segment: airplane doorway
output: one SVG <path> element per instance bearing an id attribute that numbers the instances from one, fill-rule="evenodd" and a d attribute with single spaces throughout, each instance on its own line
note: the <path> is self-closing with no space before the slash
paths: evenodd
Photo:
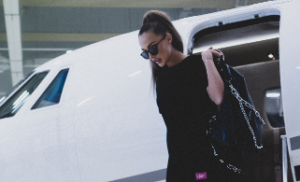
<path id="1" fill-rule="evenodd" d="M 249 91 L 251 95 L 254 104 L 256 108 L 261 114 L 266 123 L 263 127 L 263 149 L 253 156 L 247 162 L 251 164 L 244 174 L 249 181 L 258 182 L 273 181 L 278 182 L 282 182 L 282 152 L 281 135 L 285 135 L 284 121 L 284 112 L 282 108 L 282 104 L 280 94 L 280 73 L 279 64 L 280 60 L 279 49 L 279 35 L 280 15 L 273 15 L 262 17 L 258 15 L 254 15 L 252 19 L 225 24 L 220 21 L 218 26 L 209 27 L 198 31 L 193 37 L 193 46 L 187 51 L 191 54 L 201 54 L 201 52 L 211 46 L 220 49 L 224 52 L 226 59 L 226 63 L 232 66 L 245 77 Z M 292 180 L 292 175 L 289 169 L 289 180 Z M 275 101 L 277 105 L 273 105 Z"/>

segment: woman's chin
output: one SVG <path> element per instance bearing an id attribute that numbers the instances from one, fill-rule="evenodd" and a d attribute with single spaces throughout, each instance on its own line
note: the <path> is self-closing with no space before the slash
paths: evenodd
<path id="1" fill-rule="evenodd" d="M 164 63 L 160 62 L 159 63 L 155 63 L 160 67 L 164 67 L 166 65 Z"/>

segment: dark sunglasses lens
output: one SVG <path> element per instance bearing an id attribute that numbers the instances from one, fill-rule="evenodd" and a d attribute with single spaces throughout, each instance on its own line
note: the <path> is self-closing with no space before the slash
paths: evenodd
<path id="1" fill-rule="evenodd" d="M 150 46 L 149 52 L 153 55 L 157 55 L 158 54 L 158 50 L 156 45 L 155 45 L 151 47 Z"/>
<path id="2" fill-rule="evenodd" d="M 144 50 L 141 54 L 141 56 L 145 59 L 149 59 L 148 53 L 145 51 Z"/>

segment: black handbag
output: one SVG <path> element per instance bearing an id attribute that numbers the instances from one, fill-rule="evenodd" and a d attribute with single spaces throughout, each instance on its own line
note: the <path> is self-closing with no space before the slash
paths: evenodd
<path id="1" fill-rule="evenodd" d="M 265 124 L 263 119 L 253 105 L 251 97 L 248 91 L 246 82 L 244 77 L 233 68 L 225 63 L 224 56 L 221 56 L 221 60 L 215 63 L 216 66 L 224 83 L 224 96 L 223 101 L 219 108 L 218 112 L 213 116 L 209 122 L 209 128 L 205 131 L 211 144 L 217 164 L 223 166 L 237 174 L 241 174 L 244 159 L 248 157 L 258 149 L 263 148 L 262 141 L 262 124 Z"/>

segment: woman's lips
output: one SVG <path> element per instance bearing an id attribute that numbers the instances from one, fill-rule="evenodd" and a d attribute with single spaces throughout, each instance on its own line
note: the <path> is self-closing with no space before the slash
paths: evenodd
<path id="1" fill-rule="evenodd" d="M 156 59 L 155 62 L 156 64 L 160 64 L 161 63 L 161 59 Z"/>

